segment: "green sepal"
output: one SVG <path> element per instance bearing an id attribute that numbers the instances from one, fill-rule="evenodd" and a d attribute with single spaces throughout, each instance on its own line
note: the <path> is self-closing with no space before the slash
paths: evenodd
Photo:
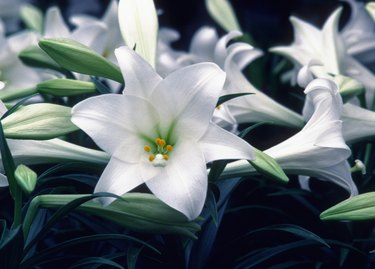
<path id="1" fill-rule="evenodd" d="M 18 165 L 15 171 L 15 178 L 18 184 L 25 193 L 29 194 L 34 191 L 36 185 L 37 179 L 37 174 L 32 170 L 28 167 L 22 164 Z"/>
<path id="2" fill-rule="evenodd" d="M 326 210 L 320 214 L 320 220 L 351 220 L 355 221 L 362 220 L 371 220 L 375 219 L 375 192 L 369 192 L 367 193 L 361 194 L 347 199 Z"/>
<path id="3" fill-rule="evenodd" d="M 121 72 L 118 66 L 109 61 L 99 54 L 88 47 L 76 41 L 65 38 L 44 38 L 39 41 L 39 46 L 54 60 L 62 67 L 71 71 L 94 76 L 108 78 L 123 84 L 124 82 Z"/>
<path id="4" fill-rule="evenodd" d="M 31 66 L 29 67 L 44 68 L 55 70 L 61 73 L 65 73 L 66 71 L 46 54 L 42 49 L 36 46 L 30 46 L 23 50 L 18 54 L 19 59 L 26 65 Z"/>
<path id="5" fill-rule="evenodd" d="M 6 138 L 21 139 L 26 139 L 43 140 L 55 138 L 80 129 L 71 122 L 71 108 L 64 106 L 46 103 L 39 103 L 20 107 L 14 112 L 2 120 L 4 132 Z"/>
<path id="6" fill-rule="evenodd" d="M 38 92 L 44 94 L 48 94 L 56 96 L 73 96 L 83 94 L 92 93 L 96 93 L 96 87 L 94 83 L 86 81 L 82 81 L 71 79 L 53 79 L 49 80 L 39 83 L 36 87 Z"/>
<path id="7" fill-rule="evenodd" d="M 34 6 L 30 4 L 25 3 L 21 5 L 20 10 L 20 15 L 22 19 L 22 20 L 29 29 L 34 30 L 40 33 L 42 32 L 43 26 L 43 14 L 41 10 Z"/>
<path id="8" fill-rule="evenodd" d="M 346 76 L 340 75 L 335 75 L 333 79 L 337 84 L 339 87 L 341 96 L 342 96 L 344 102 L 348 101 L 348 100 L 365 92 L 365 89 L 363 85 L 358 81 L 352 78 Z"/>
<path id="9" fill-rule="evenodd" d="M 289 181 L 289 179 L 285 173 L 276 161 L 271 157 L 265 153 L 259 150 L 254 148 L 256 156 L 255 160 L 249 160 L 249 163 L 261 174 L 272 179 L 285 183 Z"/>

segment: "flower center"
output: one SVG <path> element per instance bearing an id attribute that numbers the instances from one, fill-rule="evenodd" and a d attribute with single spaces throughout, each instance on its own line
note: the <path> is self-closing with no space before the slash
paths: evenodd
<path id="1" fill-rule="evenodd" d="M 173 150 L 173 146 L 169 144 L 163 139 L 158 137 L 154 140 L 155 144 L 151 146 L 147 145 L 144 146 L 144 151 L 148 153 L 149 153 L 148 158 L 149 161 L 156 167 L 165 167 L 169 158 L 169 153 Z"/>

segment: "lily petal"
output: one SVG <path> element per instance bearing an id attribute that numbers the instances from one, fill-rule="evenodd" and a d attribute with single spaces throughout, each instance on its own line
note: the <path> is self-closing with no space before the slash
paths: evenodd
<path id="1" fill-rule="evenodd" d="M 251 160 L 255 158 L 255 154 L 252 146 L 237 136 L 217 126 L 216 124 L 210 123 L 210 125 L 206 132 L 199 142 L 205 158 L 206 162 L 210 162 L 214 160 L 229 159 L 240 159 Z"/>
<path id="2" fill-rule="evenodd" d="M 55 7 L 52 7 L 47 10 L 44 24 L 45 26 L 44 33 L 44 37 L 49 38 L 57 38 L 66 37 L 66 38 L 70 37 L 70 33 L 69 29 L 64 20 L 62 16 L 59 8 Z"/>
<path id="3" fill-rule="evenodd" d="M 182 68 L 172 73 L 159 83 L 157 87 L 153 92 L 150 99 L 158 110 L 164 126 L 161 126 L 162 131 L 168 128 L 173 124 L 177 124 L 178 135 L 182 135 L 186 137 L 193 137 L 199 139 L 206 131 L 214 110 L 225 80 L 225 73 L 219 69 L 217 65 L 212 63 L 201 63 Z"/>
<path id="4" fill-rule="evenodd" d="M 101 192 L 108 192 L 113 193 L 120 196 L 129 191 L 133 189 L 143 183 L 143 181 L 138 170 L 138 165 L 134 164 L 129 164 L 124 162 L 120 160 L 115 157 L 112 157 L 109 162 L 102 174 L 95 188 L 94 193 Z M 105 206 L 106 206 L 113 202 L 117 198 L 107 197 L 102 197 L 98 200 Z"/>
<path id="5" fill-rule="evenodd" d="M 72 112 L 72 122 L 83 130 L 95 141 L 98 146 L 111 155 L 128 162 L 138 162 L 140 154 L 144 153 L 142 139 L 136 138 L 143 135 L 150 136 L 152 140 L 156 135 L 155 126 L 159 123 L 158 113 L 148 101 L 134 96 L 126 96 L 118 94 L 108 94 L 106 95 L 96 96 L 85 100 L 73 107 Z M 141 110 L 144 113 L 134 113 Z"/>
<path id="6" fill-rule="evenodd" d="M 127 47 L 123 46 L 115 50 L 115 54 L 117 59 L 126 84 L 125 87 L 124 94 L 128 95 L 132 95 L 147 99 L 151 94 L 155 87 L 162 79 L 155 71 L 152 66 L 148 63 L 134 51 Z"/>
<path id="7" fill-rule="evenodd" d="M 188 217 L 189 221 L 195 219 L 200 213 L 204 205 L 207 189 L 207 175 L 204 157 L 197 144 L 192 141 L 185 141 L 178 144 L 178 146 L 168 162 L 169 162 L 161 174 L 147 181 L 146 184 L 154 195 L 169 206 L 181 212 Z"/>

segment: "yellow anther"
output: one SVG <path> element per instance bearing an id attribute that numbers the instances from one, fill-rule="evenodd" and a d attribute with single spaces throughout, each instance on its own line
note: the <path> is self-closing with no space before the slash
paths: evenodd
<path id="1" fill-rule="evenodd" d="M 164 147 L 166 145 L 166 141 L 164 139 L 160 139 L 160 138 L 156 140 L 156 144 L 161 147 Z"/>
<path id="2" fill-rule="evenodd" d="M 169 158 L 167 154 L 164 154 L 163 157 L 163 159 L 167 161 Z"/>
<path id="3" fill-rule="evenodd" d="M 151 163 L 155 158 L 156 157 L 152 154 L 150 154 L 148 158 Z"/>
<path id="4" fill-rule="evenodd" d="M 151 149 L 147 144 L 146 146 L 145 144 L 144 149 L 146 152 L 150 152 L 151 150 Z"/>
<path id="5" fill-rule="evenodd" d="M 166 148 L 167 152 L 171 152 L 173 150 L 173 146 L 169 145 L 167 145 Z"/>

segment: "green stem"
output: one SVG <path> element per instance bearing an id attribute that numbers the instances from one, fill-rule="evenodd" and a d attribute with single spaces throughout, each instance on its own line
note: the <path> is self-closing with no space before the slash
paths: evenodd
<path id="1" fill-rule="evenodd" d="M 32 87 L 32 88 L 21 89 L 17 89 L 7 90 L 0 91 L 0 100 L 4 101 L 5 102 L 10 101 L 21 98 L 29 96 L 33 94 L 37 93 L 36 87 Z"/>

